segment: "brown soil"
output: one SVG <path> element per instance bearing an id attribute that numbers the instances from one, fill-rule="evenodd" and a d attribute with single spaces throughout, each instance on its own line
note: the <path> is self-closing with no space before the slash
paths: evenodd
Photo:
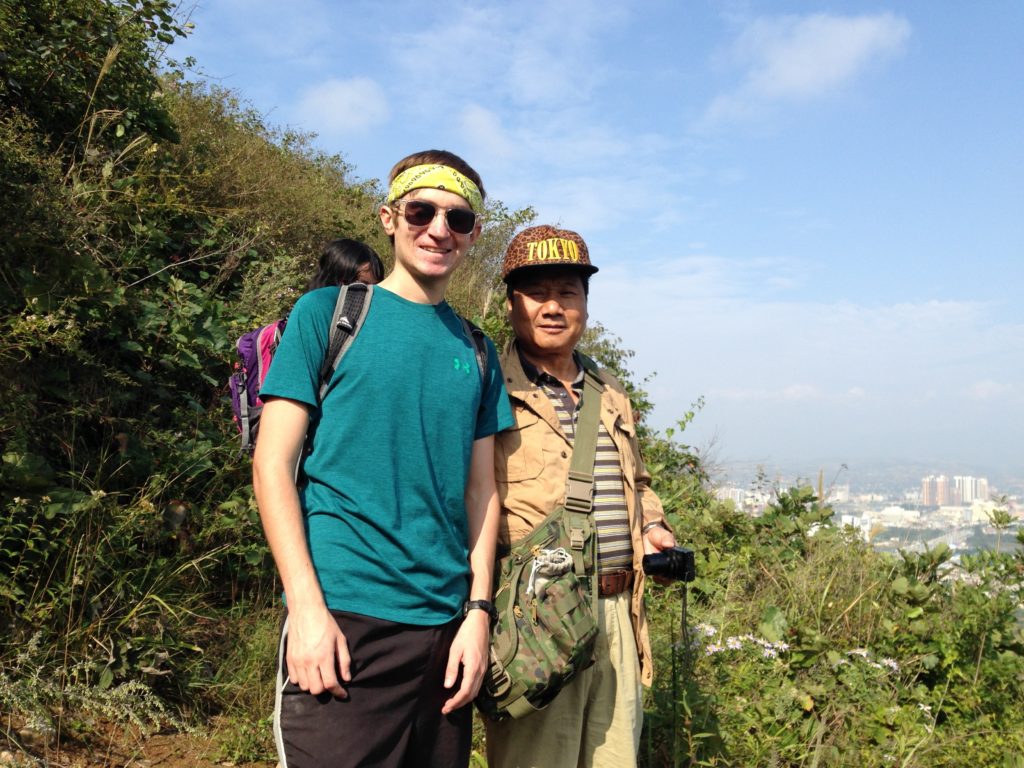
<path id="1" fill-rule="evenodd" d="M 93 734 L 87 740 L 62 738 L 59 744 L 9 746 L 0 749 L 0 768 L 37 768 L 127 768 L 205 768 L 217 766 L 224 768 L 276 768 L 276 760 L 237 763 L 223 758 L 219 745 L 209 735 L 182 733 L 160 733 L 148 735 L 127 732 L 122 728 L 109 728 L 105 734 Z"/>

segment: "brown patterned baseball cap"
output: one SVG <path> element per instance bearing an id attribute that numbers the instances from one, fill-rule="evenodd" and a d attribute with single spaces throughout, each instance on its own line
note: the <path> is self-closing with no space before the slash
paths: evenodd
<path id="1" fill-rule="evenodd" d="M 502 279 L 507 282 L 510 274 L 519 269 L 550 266 L 574 267 L 584 274 L 589 275 L 599 270 L 590 263 L 588 248 L 581 236 L 576 232 L 547 225 L 541 225 L 525 229 L 514 237 L 507 248 L 503 264 Z"/>

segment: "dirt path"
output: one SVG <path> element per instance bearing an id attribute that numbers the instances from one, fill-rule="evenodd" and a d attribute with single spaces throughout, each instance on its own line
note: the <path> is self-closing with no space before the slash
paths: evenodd
<path id="1" fill-rule="evenodd" d="M 89 743 L 64 741 L 60 746 L 28 747 L 28 754 L 9 747 L 0 751 L 0 768 L 24 768 L 40 766 L 47 768 L 178 768 L 275 768 L 277 760 L 235 763 L 218 756 L 219 747 L 207 737 L 176 733 L 131 738 L 120 732 L 118 738 L 105 741 L 93 738 Z"/>

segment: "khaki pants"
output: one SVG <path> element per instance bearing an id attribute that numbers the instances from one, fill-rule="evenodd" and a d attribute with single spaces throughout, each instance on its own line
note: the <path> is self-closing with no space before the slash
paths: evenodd
<path id="1" fill-rule="evenodd" d="M 618 595 L 597 600 L 599 631 L 595 651 L 595 663 L 583 672 L 558 694 L 548 707 L 519 720 L 491 721 L 485 717 L 488 766 L 494 768 L 627 768 L 635 766 L 642 725 L 642 691 L 639 679 L 639 663 L 630 616 L 631 594 L 628 590 Z"/>

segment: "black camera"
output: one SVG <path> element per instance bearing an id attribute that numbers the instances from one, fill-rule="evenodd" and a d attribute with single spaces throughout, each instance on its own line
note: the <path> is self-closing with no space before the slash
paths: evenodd
<path id="1" fill-rule="evenodd" d="M 695 564 L 694 551 L 677 546 L 657 553 L 645 555 L 642 560 L 643 572 L 649 576 L 666 578 L 671 580 L 689 582 L 695 579 Z"/>

